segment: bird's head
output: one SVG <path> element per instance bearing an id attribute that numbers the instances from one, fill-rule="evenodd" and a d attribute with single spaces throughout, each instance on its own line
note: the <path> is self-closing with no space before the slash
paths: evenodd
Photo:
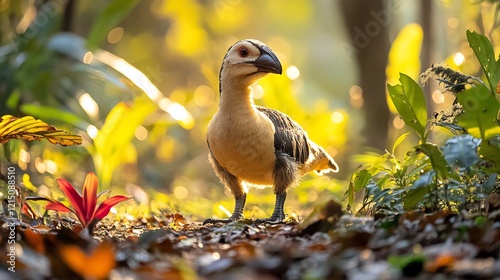
<path id="1" fill-rule="evenodd" d="M 270 73 L 278 74 L 282 74 L 282 66 L 278 58 L 270 48 L 260 41 L 252 39 L 245 39 L 237 42 L 232 46 L 229 49 L 223 61 L 220 74 L 221 87 L 225 80 L 229 83 L 238 81 L 243 86 L 251 86 L 261 78 Z"/>

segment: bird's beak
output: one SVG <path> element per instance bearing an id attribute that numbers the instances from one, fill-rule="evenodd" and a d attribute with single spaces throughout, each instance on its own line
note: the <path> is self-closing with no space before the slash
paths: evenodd
<path id="1" fill-rule="evenodd" d="M 250 62 L 250 63 L 254 65 L 258 68 L 259 72 L 273 73 L 282 75 L 282 66 L 278 58 L 277 57 L 269 47 L 265 46 L 259 46 L 259 49 L 261 53 L 259 57 L 254 61 Z"/>

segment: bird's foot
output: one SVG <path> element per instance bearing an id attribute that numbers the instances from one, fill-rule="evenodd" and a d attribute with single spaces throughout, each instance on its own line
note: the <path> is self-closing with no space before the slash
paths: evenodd
<path id="1" fill-rule="evenodd" d="M 276 224 L 281 223 L 284 221 L 285 217 L 284 215 L 272 215 L 271 217 L 267 218 L 260 218 L 256 219 L 254 223 L 267 223 Z"/>
<path id="2" fill-rule="evenodd" d="M 228 223 L 241 220 L 245 217 L 241 214 L 233 214 L 232 216 L 226 219 L 210 218 L 207 219 L 203 221 L 203 225 L 211 223 L 211 224 L 222 223 Z"/>

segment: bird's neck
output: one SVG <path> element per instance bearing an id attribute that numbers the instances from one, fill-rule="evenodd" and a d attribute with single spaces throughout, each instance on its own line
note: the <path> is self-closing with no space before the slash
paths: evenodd
<path id="1" fill-rule="evenodd" d="M 251 86 L 240 86 L 240 87 L 232 85 L 232 86 L 223 88 L 221 93 L 219 107 L 219 111 L 242 113 L 249 112 L 254 112 L 255 108 Z"/>

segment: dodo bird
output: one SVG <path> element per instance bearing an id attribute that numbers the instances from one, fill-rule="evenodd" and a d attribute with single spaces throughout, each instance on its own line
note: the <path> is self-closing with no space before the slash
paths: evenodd
<path id="1" fill-rule="evenodd" d="M 285 219 L 284 206 L 288 188 L 296 184 L 305 173 L 315 171 L 321 174 L 329 171 L 338 172 L 338 165 L 322 148 L 309 139 L 306 132 L 288 116 L 276 110 L 257 106 L 253 102 L 252 87 L 257 81 L 270 73 L 282 74 L 282 66 L 278 58 L 270 48 L 258 40 L 249 39 L 239 41 L 229 48 L 222 62 L 219 79 L 220 103 L 217 111 L 208 125 L 207 136 L 209 151 L 209 160 L 216 174 L 235 199 L 234 213 L 227 219 L 205 219 L 204 224 L 221 222 L 225 223 L 242 219 L 249 185 L 272 186 L 276 197 L 275 208 L 270 218 L 256 220 L 258 222 L 278 223 Z"/>

